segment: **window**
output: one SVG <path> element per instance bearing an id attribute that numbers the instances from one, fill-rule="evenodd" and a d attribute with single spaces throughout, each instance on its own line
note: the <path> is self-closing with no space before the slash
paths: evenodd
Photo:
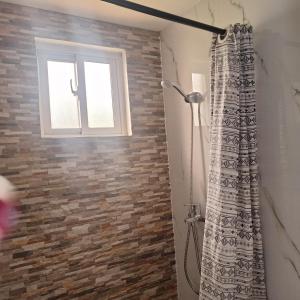
<path id="1" fill-rule="evenodd" d="M 40 100 L 41 128 L 42 136 L 47 137 L 98 136 L 110 136 L 131 135 L 130 111 L 129 106 L 126 70 L 126 59 L 124 50 L 99 47 L 67 42 L 42 39 L 36 39 L 39 74 Z"/>

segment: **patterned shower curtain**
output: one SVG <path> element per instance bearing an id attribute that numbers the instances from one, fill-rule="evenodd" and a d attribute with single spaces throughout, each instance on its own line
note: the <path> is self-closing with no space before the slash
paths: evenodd
<path id="1" fill-rule="evenodd" d="M 236 300 L 243 299 L 254 300 L 267 299 L 264 274 L 264 264 L 261 227 L 259 212 L 259 200 L 257 150 L 255 82 L 254 51 L 252 37 L 252 26 L 237 24 L 228 29 L 226 37 L 222 40 L 215 34 L 213 38 L 211 53 L 212 57 L 211 78 L 211 138 L 210 161 L 208 194 L 203 248 L 202 267 L 200 290 L 200 300 Z"/>

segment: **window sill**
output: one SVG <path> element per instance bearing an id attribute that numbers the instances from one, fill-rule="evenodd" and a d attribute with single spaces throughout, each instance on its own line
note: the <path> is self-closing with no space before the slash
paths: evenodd
<path id="1" fill-rule="evenodd" d="M 41 138 L 50 139 L 61 139 L 80 138 L 101 138 L 126 137 L 131 137 L 133 133 L 127 134 L 115 133 L 117 134 L 109 134 L 105 135 L 95 134 L 86 135 L 88 134 L 82 135 L 61 135 L 57 135 L 43 134 L 42 133 Z"/>

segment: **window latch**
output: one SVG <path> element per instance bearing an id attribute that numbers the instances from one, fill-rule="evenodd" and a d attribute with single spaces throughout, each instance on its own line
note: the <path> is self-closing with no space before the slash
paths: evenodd
<path id="1" fill-rule="evenodd" d="M 73 87 L 73 81 L 74 80 L 70 79 L 70 85 L 71 91 L 74 96 L 78 96 L 78 88 L 75 90 Z"/>

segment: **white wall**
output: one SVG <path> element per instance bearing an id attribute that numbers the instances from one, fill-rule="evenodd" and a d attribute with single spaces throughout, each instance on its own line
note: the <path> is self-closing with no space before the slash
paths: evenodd
<path id="1" fill-rule="evenodd" d="M 239 2 L 235 0 L 203 0 L 184 16 L 221 27 L 227 27 L 230 23 L 245 22 L 249 21 L 255 28 L 255 46 L 257 53 L 257 94 L 260 164 L 262 179 L 262 191 L 261 196 L 268 290 L 269 300 L 298 300 L 300 296 L 300 220 L 299 216 L 300 206 L 300 132 L 300 0 L 243 0 Z M 190 122 L 190 113 L 189 108 L 172 89 L 164 91 L 167 125 L 167 133 L 170 168 L 175 235 L 179 298 L 184 300 L 197 299 L 190 290 L 185 279 L 183 269 L 183 257 L 186 232 L 184 221 L 187 211 L 184 204 L 189 202 L 188 197 L 189 184 Z M 192 72 L 205 74 L 208 82 L 209 78 L 209 50 L 211 39 L 211 33 L 176 24 L 172 24 L 162 32 L 163 75 L 165 79 L 178 81 L 186 91 L 192 90 Z M 198 128 L 195 129 L 196 150 L 194 182 L 195 188 L 194 195 L 195 201 L 205 204 L 205 194 Z M 205 140 L 205 155 L 208 160 L 208 99 L 202 108 L 205 113 L 203 128 Z M 195 283 L 200 282 L 195 267 L 195 258 L 191 254 L 190 265 Z"/>

